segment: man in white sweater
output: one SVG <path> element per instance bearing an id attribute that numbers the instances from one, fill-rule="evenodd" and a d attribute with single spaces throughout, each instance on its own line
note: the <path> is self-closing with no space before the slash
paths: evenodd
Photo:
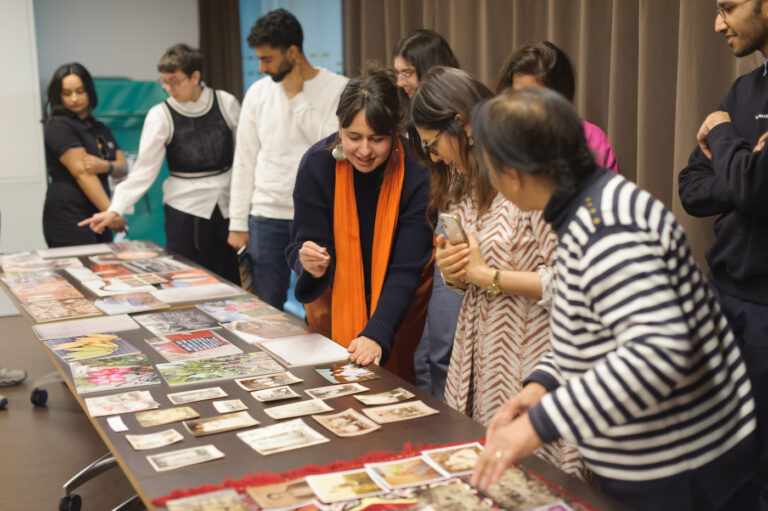
<path id="1" fill-rule="evenodd" d="M 260 71 L 268 75 L 252 85 L 246 93 L 238 127 L 231 188 L 229 244 L 236 250 L 247 247 L 253 264 L 254 294 L 274 307 L 281 309 L 286 299 L 290 278 L 290 271 L 283 253 L 289 242 L 293 211 L 292 194 L 298 166 L 302 156 L 312 144 L 337 130 L 338 124 L 335 114 L 340 94 L 347 82 L 347 78 L 310 65 L 302 51 L 303 35 L 301 26 L 295 17 L 285 9 L 277 9 L 258 19 L 248 35 L 248 43 L 260 60 Z"/>

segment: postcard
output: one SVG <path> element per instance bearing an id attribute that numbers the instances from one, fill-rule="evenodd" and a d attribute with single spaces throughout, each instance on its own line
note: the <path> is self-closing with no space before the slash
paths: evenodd
<path id="1" fill-rule="evenodd" d="M 101 279 L 107 279 L 122 276 L 131 275 L 135 273 L 144 273 L 142 272 L 135 272 L 130 270 L 123 265 L 119 264 L 94 264 L 87 267 L 92 273 L 92 274 Z"/>
<path id="2" fill-rule="evenodd" d="M 205 445 L 203 446 L 194 447 L 147 456 L 147 459 L 153 468 L 158 472 L 176 469 L 182 467 L 205 462 L 225 457 L 224 454 L 213 445 Z"/>
<path id="3" fill-rule="evenodd" d="M 399 387 L 392 390 L 376 394 L 359 395 L 353 396 L 366 406 L 375 406 L 400 402 L 408 400 L 414 397 L 414 394 L 407 390 L 401 387 Z"/>
<path id="4" fill-rule="evenodd" d="M 244 378 L 236 380 L 236 383 L 242 388 L 248 391 L 257 391 L 270 388 L 303 382 L 303 380 L 295 376 L 289 372 L 283 372 L 266 376 L 249 378 Z"/>
<path id="5" fill-rule="evenodd" d="M 115 278 L 103 279 L 97 278 L 95 279 L 85 280 L 86 276 L 82 272 L 75 276 L 81 281 L 82 285 L 92 293 L 99 297 L 103 297 L 130 293 L 139 292 L 153 292 L 156 288 L 152 285 L 144 285 L 138 286 L 126 284 L 119 281 Z"/>
<path id="6" fill-rule="evenodd" d="M 195 418 L 200 416 L 193 408 L 186 406 L 180 407 L 146 411 L 134 414 L 141 427 L 152 427 Z"/>
<path id="7" fill-rule="evenodd" d="M 215 284 L 185 288 L 172 288 L 157 290 L 152 292 L 153 296 L 160 300 L 170 304 L 191 302 L 243 295 L 248 292 L 239 287 L 220 282 Z"/>
<path id="8" fill-rule="evenodd" d="M 395 422 L 417 418 L 439 413 L 439 412 L 425 405 L 421 400 L 370 408 L 364 408 L 363 411 L 367 416 L 376 422 L 381 424 Z"/>
<path id="9" fill-rule="evenodd" d="M 86 335 L 67 337 L 47 340 L 43 342 L 56 356 L 68 363 L 85 360 L 140 353 L 138 349 L 114 333 L 95 333 Z"/>
<path id="10" fill-rule="evenodd" d="M 418 498 L 419 504 L 415 509 L 449 511 L 492 511 L 495 509 L 490 505 L 485 503 L 482 498 L 475 493 L 470 486 L 459 480 L 454 480 L 449 483 L 432 485 L 426 488 L 413 490 L 413 496 Z"/>
<path id="11" fill-rule="evenodd" d="M 404 487 L 415 486 L 439 480 L 444 479 L 444 475 L 419 456 L 391 461 L 378 463 L 371 463 L 364 465 L 371 476 L 376 480 L 383 483 L 389 489 L 394 489 Z"/>
<path id="12" fill-rule="evenodd" d="M 158 369 L 169 385 L 173 386 L 228 379 L 241 378 L 248 376 L 264 375 L 282 372 L 285 368 L 262 352 L 257 353 L 245 353 L 208 359 L 173 362 L 156 365 Z"/>
<path id="13" fill-rule="evenodd" d="M 131 392 L 88 398 L 84 400 L 90 416 L 95 417 L 121 414 L 157 408 L 161 405 L 153 399 L 150 391 L 131 391 Z"/>
<path id="14" fill-rule="evenodd" d="M 189 269 L 185 270 L 175 271 L 162 274 L 162 277 L 167 281 L 162 284 L 162 288 L 185 287 L 214 284 L 219 283 L 219 280 L 213 277 L 213 276 L 201 269 Z"/>
<path id="15" fill-rule="evenodd" d="M 190 332 L 215 328 L 219 326 L 215 320 L 198 309 L 193 307 L 180 308 L 166 311 L 135 315 L 134 319 L 151 332 L 158 336 L 182 332 Z"/>
<path id="16" fill-rule="evenodd" d="M 94 244 L 60 247 L 37 250 L 37 255 L 43 258 L 55 258 L 76 257 L 107 253 L 111 252 L 111 248 L 104 243 L 96 243 Z"/>
<path id="17" fill-rule="evenodd" d="M 251 487 L 247 487 L 246 491 L 251 498 L 263 509 L 267 510 L 271 509 L 292 508 L 310 503 L 316 499 L 314 492 L 307 483 L 305 478 L 301 478 L 288 481 L 263 486 Z"/>
<path id="18" fill-rule="evenodd" d="M 313 399 L 268 408 L 264 408 L 264 412 L 273 419 L 278 420 L 320 413 L 334 409 L 320 400 Z"/>
<path id="19" fill-rule="evenodd" d="M 229 400 L 223 400 L 215 401 L 212 403 L 217 412 L 224 414 L 248 409 L 247 406 L 239 399 L 231 399 Z"/>
<path id="20" fill-rule="evenodd" d="M 83 266 L 79 259 L 75 257 L 52 259 L 44 259 L 38 256 L 24 256 L 23 254 L 18 257 L 8 257 L 14 254 L 8 256 L 4 256 L 2 264 L 4 273 L 29 271 L 53 270 L 71 267 L 79 267 Z"/>
<path id="21" fill-rule="evenodd" d="M 268 351 L 287 363 L 290 367 L 323 364 L 340 361 L 347 361 L 349 357 L 347 349 L 321 334 L 315 333 L 260 342 L 260 347 Z"/>
<path id="22" fill-rule="evenodd" d="M 426 450 L 422 452 L 422 457 L 436 468 L 449 476 L 461 476 L 471 473 L 478 458 L 483 449 L 481 444 L 476 442 L 466 444 L 436 449 Z"/>
<path id="23" fill-rule="evenodd" d="M 148 293 L 139 292 L 137 293 L 129 293 L 112 295 L 108 297 L 98 298 L 93 301 L 94 305 L 100 309 L 105 313 L 111 315 L 127 313 L 132 313 L 167 308 L 169 305 L 156 299 L 155 297 Z"/>
<path id="24" fill-rule="evenodd" d="M 352 499 L 356 499 L 381 493 L 385 490 L 372 479 L 366 470 L 362 469 L 320 475 L 310 476 L 306 478 L 308 483 L 315 493 L 323 502 L 330 503 Z"/>
<path id="25" fill-rule="evenodd" d="M 36 323 L 55 321 L 72 318 L 77 318 L 87 316 L 100 315 L 103 313 L 90 302 L 84 298 L 69 298 L 61 300 L 43 300 L 22 305 Z"/>
<path id="26" fill-rule="evenodd" d="M 505 470 L 499 481 L 489 486 L 485 493 L 503 508 L 515 511 L 528 510 L 535 507 L 558 503 L 563 500 L 563 495 L 559 494 L 554 488 L 548 485 L 519 466 L 512 465 Z"/>
<path id="27" fill-rule="evenodd" d="M 10 288 L 11 292 L 15 295 L 18 300 L 23 303 L 30 303 L 42 301 L 59 300 L 71 298 L 83 297 L 82 293 L 73 286 L 65 278 L 53 281 L 32 283 L 23 283 Z"/>
<path id="28" fill-rule="evenodd" d="M 172 403 L 177 405 L 219 398 L 229 396 L 224 390 L 219 387 L 211 387 L 207 388 L 168 394 L 167 396 Z"/>
<path id="29" fill-rule="evenodd" d="M 296 398 L 300 398 L 301 396 L 295 392 L 288 386 L 285 386 L 270 388 L 251 392 L 251 396 L 262 402 L 269 402 Z"/>
<path id="30" fill-rule="evenodd" d="M 350 407 L 349 409 L 335 414 L 319 415 L 312 415 L 316 421 L 336 435 L 342 437 L 350 437 L 363 435 L 372 432 L 381 428 L 380 426 Z"/>
<path id="31" fill-rule="evenodd" d="M 297 336 L 300 335 L 310 334 L 312 332 L 306 326 L 281 314 L 277 314 L 270 316 L 264 316 L 226 323 L 222 325 L 247 342 L 252 343 L 259 343 L 266 340 Z"/>
<path id="32" fill-rule="evenodd" d="M 264 302 L 252 296 L 203 303 L 196 306 L 215 318 L 221 323 L 225 323 L 262 316 L 271 316 L 279 313 L 277 310 Z"/>
<path id="33" fill-rule="evenodd" d="M 126 286 L 134 288 L 158 285 L 166 283 L 168 281 L 162 276 L 155 273 L 136 273 L 138 274 L 122 275 L 118 275 L 109 279 L 104 279 L 106 284 L 104 289 L 108 291 L 119 289 L 123 286 Z"/>
<path id="34" fill-rule="evenodd" d="M 300 418 L 289 421 L 238 433 L 237 436 L 253 449 L 263 455 L 269 455 L 319 444 L 329 442 L 329 439 L 310 427 Z"/>
<path id="35" fill-rule="evenodd" d="M 233 489 L 225 489 L 168 501 L 166 504 L 167 511 L 247 511 L 251 508 L 243 502 L 243 498 Z"/>
<path id="36" fill-rule="evenodd" d="M 165 446 L 182 441 L 184 437 L 179 432 L 172 428 L 166 430 L 154 433 L 138 435 L 129 435 L 124 436 L 135 450 L 147 450 Z"/>
<path id="37" fill-rule="evenodd" d="M 243 353 L 241 349 L 209 330 L 203 330 L 181 334 L 170 334 L 160 338 L 152 338 L 146 339 L 147 343 L 169 362 L 204 359 Z"/>
<path id="38" fill-rule="evenodd" d="M 117 316 L 93 318 L 54 323 L 43 325 L 34 325 L 33 329 L 40 340 L 53 339 L 96 333 L 102 333 L 115 332 L 139 329 L 140 327 L 129 315 L 119 315 Z"/>
<path id="39" fill-rule="evenodd" d="M 316 399 L 328 399 L 364 392 L 369 390 L 368 388 L 357 383 L 348 383 L 350 384 L 334 385 L 310 389 L 304 390 L 307 394 Z"/>
<path id="40" fill-rule="evenodd" d="M 166 273 L 175 271 L 192 269 L 189 265 L 174 259 L 171 257 L 168 256 L 164 257 L 158 257 L 150 259 L 146 259 L 127 261 L 122 262 L 124 267 L 136 273 Z"/>
<path id="41" fill-rule="evenodd" d="M 195 436 L 202 436 L 254 426 L 261 423 L 252 417 L 246 410 L 237 412 L 194 420 L 188 420 L 183 422 L 186 429 Z"/>
<path id="42" fill-rule="evenodd" d="M 78 393 L 82 394 L 112 390 L 121 390 L 126 388 L 160 384 L 160 378 L 153 365 L 147 361 L 146 355 L 140 354 L 132 354 L 108 358 L 75 362 L 70 365 L 74 385 Z"/>
<path id="43" fill-rule="evenodd" d="M 349 362 L 340 362 L 335 364 L 316 366 L 314 369 L 328 381 L 335 384 L 340 383 L 349 383 L 381 378 L 370 370 L 365 367 Z"/>

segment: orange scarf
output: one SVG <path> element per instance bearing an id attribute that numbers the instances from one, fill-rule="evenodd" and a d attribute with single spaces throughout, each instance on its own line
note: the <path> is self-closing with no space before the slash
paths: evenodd
<path id="1" fill-rule="evenodd" d="M 404 172 L 403 146 L 399 139 L 395 137 L 392 150 L 385 170 L 377 205 L 372 252 L 371 279 L 371 310 L 368 314 L 366 303 L 364 273 L 359 231 L 359 223 L 354 186 L 354 168 L 348 160 L 338 161 L 336 165 L 336 174 L 334 208 L 334 233 L 336 258 L 335 273 L 332 290 L 332 339 L 346 348 L 360 333 L 375 310 L 383 285 L 389 261 L 392 243 L 397 225 Z"/>

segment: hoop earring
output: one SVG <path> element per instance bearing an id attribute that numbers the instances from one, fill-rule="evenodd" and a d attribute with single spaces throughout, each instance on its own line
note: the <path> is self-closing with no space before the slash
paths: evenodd
<path id="1" fill-rule="evenodd" d="M 331 152 L 333 158 L 337 161 L 344 161 L 347 157 L 340 140 L 333 148 Z"/>

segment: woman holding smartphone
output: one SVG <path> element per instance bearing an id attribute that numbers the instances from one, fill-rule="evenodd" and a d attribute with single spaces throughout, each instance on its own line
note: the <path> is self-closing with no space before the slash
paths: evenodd
<path id="1" fill-rule="evenodd" d="M 417 157 L 430 162 L 431 188 L 431 208 L 455 215 L 466 233 L 468 244 L 459 237 L 452 242 L 439 234 L 436 243 L 436 261 L 446 281 L 464 294 L 446 385 L 446 403 L 485 425 L 504 403 L 522 389 L 524 379 L 548 349 L 549 331 L 549 301 L 548 285 L 554 260 L 555 234 L 545 222 L 541 212 L 524 212 L 495 192 L 485 174 L 480 173 L 476 162 L 469 118 L 473 106 L 493 95 L 488 88 L 465 72 L 453 68 L 437 67 L 429 71 L 420 83 L 412 99 L 411 118 L 414 127 L 410 134 Z M 571 473 L 580 475 L 584 466 L 574 448 L 559 444 L 542 450 L 542 457 Z M 454 229 L 446 222 L 446 231 Z"/>

